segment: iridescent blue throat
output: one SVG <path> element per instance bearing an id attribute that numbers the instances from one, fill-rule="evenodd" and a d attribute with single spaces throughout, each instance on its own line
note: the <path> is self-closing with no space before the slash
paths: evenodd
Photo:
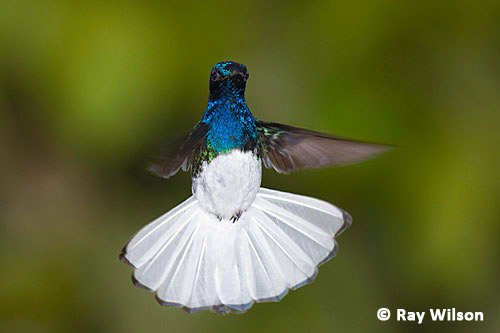
<path id="1" fill-rule="evenodd" d="M 254 147 L 257 137 L 257 132 L 254 118 L 250 112 L 246 104 L 244 94 L 244 89 L 237 89 L 230 80 L 221 83 L 216 92 L 211 92 L 206 112 L 203 117 L 202 122 L 206 123 L 209 127 L 207 134 L 207 144 L 216 154 L 225 153 L 237 148 L 244 150 Z"/>

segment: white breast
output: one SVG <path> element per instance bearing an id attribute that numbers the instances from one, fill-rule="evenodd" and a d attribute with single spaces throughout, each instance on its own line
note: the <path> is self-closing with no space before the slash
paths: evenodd
<path id="1" fill-rule="evenodd" d="M 261 162 L 253 152 L 243 152 L 239 150 L 234 150 L 228 154 L 222 154 L 213 159 L 210 163 L 204 162 L 197 178 L 193 179 L 192 186 L 192 191 L 202 208 L 208 212 L 213 214 L 220 218 L 229 219 L 242 213 L 252 204 L 259 189 L 261 184 L 261 177 L 262 171 Z"/>

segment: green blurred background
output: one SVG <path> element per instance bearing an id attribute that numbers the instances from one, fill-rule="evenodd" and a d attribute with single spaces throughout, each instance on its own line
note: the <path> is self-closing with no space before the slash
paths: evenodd
<path id="1" fill-rule="evenodd" d="M 48 1 L 2 0 L 0 4 L 0 323 L 3 332 L 185 332 L 196 331 L 241 332 L 263 331 L 407 332 L 434 329 L 455 331 L 500 331 L 499 253 L 500 189 L 500 2 L 496 1 L 241 1 Z M 220 316 L 207 312 L 190 315 L 178 309 L 158 306 L 151 294 L 130 284 L 131 268 L 117 261 L 121 248 L 137 230 L 190 195 L 190 177 L 184 173 L 166 181 L 149 176 L 142 168 L 143 156 L 163 141 L 174 149 L 204 113 L 208 96 L 208 79 L 212 64 L 228 59 L 246 64 L 250 73 L 246 102 L 256 117 L 353 138 L 398 145 L 400 149 L 375 160 L 351 167 L 308 171 L 282 177 L 267 169 L 263 176 L 263 186 L 326 199 L 351 213 L 355 223 L 339 238 L 340 250 L 337 258 L 322 267 L 316 282 L 291 293 L 279 303 L 256 304 L 247 314 Z M 375 312 L 381 307 L 427 312 L 431 308 L 456 308 L 462 311 L 484 311 L 485 321 L 481 323 L 431 323 L 428 312 L 424 324 L 377 321 Z"/>

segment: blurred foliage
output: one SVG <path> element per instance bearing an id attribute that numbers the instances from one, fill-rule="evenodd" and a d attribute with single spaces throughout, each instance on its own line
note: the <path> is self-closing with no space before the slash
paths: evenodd
<path id="1" fill-rule="evenodd" d="M 453 331 L 500 331 L 499 263 L 500 133 L 500 2 L 496 1 L 240 1 L 122 1 L 4 0 L 0 1 L 0 232 L 0 326 L 6 332 L 92 332 L 215 331 L 222 332 L 331 331 L 344 332 L 409 331 L 436 328 Z M 250 74 L 246 100 L 256 117 L 359 139 L 396 144 L 400 149 L 379 159 L 351 167 L 303 172 L 284 177 L 265 170 L 263 186 L 310 195 L 332 202 L 352 213 L 354 224 L 339 238 L 340 252 L 336 259 L 323 266 L 314 284 L 290 293 L 279 303 L 256 304 L 247 314 L 222 316 L 202 312 L 190 315 L 178 309 L 160 307 L 148 293 L 130 284 L 130 268 L 117 261 L 122 246 L 144 224 L 171 208 L 190 194 L 190 178 L 185 173 L 167 181 L 148 176 L 142 169 L 142 159 L 155 144 L 166 140 L 174 148 L 203 114 L 208 94 L 208 78 L 212 64 L 226 59 L 247 64 Z M 463 311 L 484 311 L 484 323 L 432 323 L 427 317 L 423 325 L 376 320 L 378 307 L 403 308 L 412 311 L 454 307 Z"/>

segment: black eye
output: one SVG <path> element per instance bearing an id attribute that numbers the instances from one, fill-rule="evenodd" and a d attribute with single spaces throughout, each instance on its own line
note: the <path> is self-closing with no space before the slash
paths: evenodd
<path id="1" fill-rule="evenodd" d="M 214 69 L 211 73 L 210 78 L 212 81 L 216 79 L 217 78 L 217 74 L 215 70 Z"/>

